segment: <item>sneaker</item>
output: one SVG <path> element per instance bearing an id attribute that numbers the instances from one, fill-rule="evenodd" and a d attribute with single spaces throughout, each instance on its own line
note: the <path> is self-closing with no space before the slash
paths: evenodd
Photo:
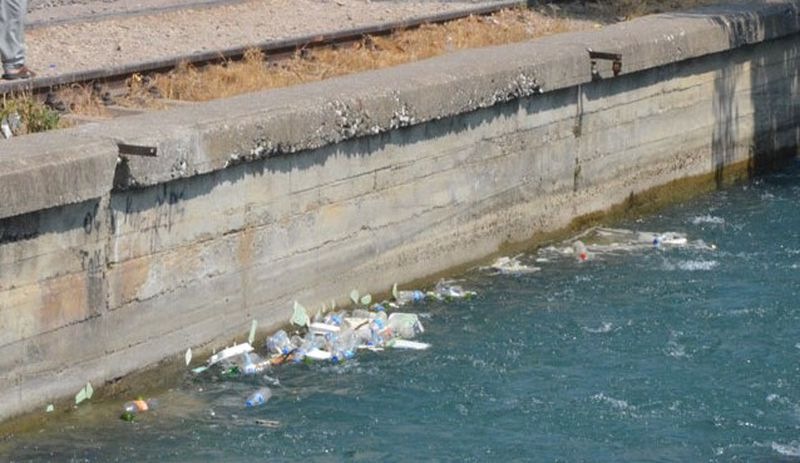
<path id="1" fill-rule="evenodd" d="M 35 77 L 36 73 L 31 70 L 24 65 L 19 67 L 11 70 L 6 70 L 4 74 L 2 75 L 2 79 L 8 80 L 12 80 L 29 79 Z"/>

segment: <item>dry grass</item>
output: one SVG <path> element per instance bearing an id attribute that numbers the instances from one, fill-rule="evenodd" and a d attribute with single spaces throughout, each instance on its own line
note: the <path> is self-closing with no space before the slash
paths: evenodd
<path id="1" fill-rule="evenodd" d="M 621 19 L 715 3 L 720 0 L 611 0 L 599 2 L 546 4 L 534 7 L 504 10 L 489 16 L 471 17 L 438 25 L 425 25 L 416 29 L 396 32 L 388 36 L 366 37 L 355 45 L 303 50 L 290 59 L 270 62 L 267 56 L 257 50 L 249 50 L 242 60 L 197 68 L 185 62 L 167 74 L 148 76 L 135 75 L 128 81 L 128 94 L 115 102 L 121 106 L 155 109 L 167 107 L 161 99 L 192 101 L 206 101 L 245 93 L 321 80 L 335 76 L 389 67 L 462 49 L 518 42 L 558 33 L 598 28 Z M 103 116 L 107 112 L 97 94 L 85 89 L 68 89 L 72 94 L 61 93 L 61 97 L 76 114 Z"/>
<path id="2" fill-rule="evenodd" d="M 532 10 L 517 9 L 503 11 L 488 17 L 472 17 L 439 25 L 426 25 L 414 30 L 400 31 L 385 37 L 367 37 L 357 44 L 342 48 L 327 48 L 305 51 L 288 60 L 269 64 L 262 53 L 256 50 L 249 50 L 242 61 L 226 63 L 222 65 L 199 68 L 184 64 L 168 74 L 155 77 L 154 84 L 165 98 L 193 101 L 205 101 L 265 89 L 288 86 L 356 72 L 389 67 L 408 62 L 432 57 L 456 50 L 523 41 L 551 34 L 593 27 L 591 22 L 549 17 Z"/>
<path id="3" fill-rule="evenodd" d="M 617 16 L 629 19 L 650 14 L 655 14 L 708 5 L 716 3 L 720 3 L 720 0 L 611 0 L 608 5 L 612 12 Z"/>
<path id="4" fill-rule="evenodd" d="M 57 92 L 59 100 L 63 102 L 71 113 L 94 117 L 107 117 L 110 115 L 102 101 L 102 99 L 91 85 L 77 84 L 73 84 L 69 86 L 61 89 Z"/>

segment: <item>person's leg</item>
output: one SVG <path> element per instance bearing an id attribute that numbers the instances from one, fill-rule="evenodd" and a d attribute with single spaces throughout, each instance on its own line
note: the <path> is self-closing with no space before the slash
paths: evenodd
<path id="1" fill-rule="evenodd" d="M 24 21 L 27 10 L 27 0 L 0 0 L 0 35 L 0 50 L 5 78 L 22 78 L 31 77 L 31 73 L 25 67 L 24 28 Z"/>

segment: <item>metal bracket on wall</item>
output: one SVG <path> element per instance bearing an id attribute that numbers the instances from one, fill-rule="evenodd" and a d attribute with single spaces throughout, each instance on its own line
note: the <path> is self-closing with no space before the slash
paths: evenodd
<path id="1" fill-rule="evenodd" d="M 146 146 L 126 144 L 122 143 L 118 143 L 118 149 L 120 155 L 129 155 L 151 157 L 157 157 L 157 147 Z"/>
<path id="2" fill-rule="evenodd" d="M 587 50 L 589 55 L 591 66 L 591 73 L 593 81 L 602 79 L 597 68 L 597 60 L 603 60 L 612 61 L 612 71 L 615 77 L 621 73 L 622 69 L 622 55 L 618 53 L 604 52 L 595 51 L 590 48 Z"/>

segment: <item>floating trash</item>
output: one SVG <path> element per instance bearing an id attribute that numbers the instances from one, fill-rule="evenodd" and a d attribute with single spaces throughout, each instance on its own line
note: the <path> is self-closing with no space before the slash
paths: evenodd
<path id="1" fill-rule="evenodd" d="M 427 296 L 434 299 L 444 301 L 449 301 L 457 299 L 468 299 L 478 294 L 473 291 L 466 291 L 460 285 L 456 285 L 454 280 L 449 280 L 441 279 L 436 285 L 433 292 L 427 292 Z"/>
<path id="2" fill-rule="evenodd" d="M 409 303 L 416 303 L 421 302 L 425 300 L 426 296 L 424 292 L 418 290 L 402 291 L 397 289 L 397 284 L 393 285 L 392 294 L 395 300 L 394 302 L 397 306 L 401 306 L 405 305 Z"/>
<path id="3" fill-rule="evenodd" d="M 583 242 L 577 239 L 572 245 L 572 251 L 575 256 L 579 261 L 583 262 L 589 260 L 589 254 L 587 248 Z"/>
<path id="4" fill-rule="evenodd" d="M 256 421 L 255 419 L 255 424 L 262 427 L 274 429 L 280 427 L 280 422 L 275 420 L 271 420 L 257 419 Z"/>
<path id="5" fill-rule="evenodd" d="M 149 399 L 145 400 L 142 398 L 138 398 L 138 399 L 126 402 L 123 406 L 123 411 L 119 418 L 125 421 L 132 422 L 138 414 L 154 409 L 158 403 L 156 399 Z"/>
<path id="6" fill-rule="evenodd" d="M 684 248 L 705 251 L 709 251 L 717 249 L 714 245 L 710 245 L 701 240 L 690 241 L 685 233 L 671 231 L 659 232 L 643 231 L 598 227 L 594 227 L 566 241 L 564 247 L 552 246 L 540 249 L 536 262 L 547 262 L 554 257 L 574 257 L 580 261 L 590 260 L 594 257 L 610 254 L 640 252 L 652 249 L 659 249 Z"/>
<path id="7" fill-rule="evenodd" d="M 484 268 L 494 271 L 499 274 L 524 274 L 533 273 L 541 271 L 541 267 L 530 266 L 523 264 L 519 260 L 520 256 L 510 257 L 505 256 L 497 258 L 490 266 Z"/>
<path id="8" fill-rule="evenodd" d="M 245 404 L 247 408 L 257 407 L 265 404 L 272 396 L 272 392 L 270 388 L 266 387 L 263 387 L 252 393 L 246 400 Z"/>
<path id="9" fill-rule="evenodd" d="M 248 343 L 242 343 L 225 349 L 215 354 L 210 358 L 208 362 L 208 366 L 211 366 L 222 361 L 247 353 L 251 352 L 255 349 Z"/>
<path id="10" fill-rule="evenodd" d="M 245 376 L 256 377 L 246 381 L 257 381 L 263 385 L 245 400 L 245 407 L 257 407 L 265 404 L 272 396 L 272 390 L 264 385 L 280 386 L 279 380 L 264 373 L 279 365 L 308 364 L 319 362 L 338 364 L 352 360 L 361 349 L 379 352 L 389 349 L 422 351 L 430 348 L 431 344 L 410 340 L 425 332 L 419 314 L 399 311 L 387 312 L 387 308 L 396 309 L 405 304 L 420 303 L 426 300 L 441 300 L 445 301 L 473 297 L 476 293 L 465 289 L 451 280 L 440 280 L 432 290 L 426 293 L 420 290 L 403 291 L 394 286 L 392 290 L 393 300 L 373 303 L 371 295 L 361 295 L 354 289 L 350 295 L 355 307 L 350 311 L 336 311 L 334 302 L 329 312 L 325 306 L 311 318 L 306 308 L 295 301 L 290 321 L 296 331 L 291 334 L 284 329 L 280 329 L 265 339 L 261 356 L 253 347 L 256 325 L 254 321 L 251 326 L 249 342 L 230 346 L 211 356 L 204 366 L 191 370 L 198 374 L 213 368 L 217 378 L 224 380 L 239 380 Z M 131 403 L 126 403 L 126 413 L 121 418 L 131 421 L 142 408 L 128 409 Z M 278 427 L 279 422 L 263 421 L 259 423 L 266 427 Z M 186 359 L 188 363 L 191 359 L 191 350 L 187 350 Z"/>

